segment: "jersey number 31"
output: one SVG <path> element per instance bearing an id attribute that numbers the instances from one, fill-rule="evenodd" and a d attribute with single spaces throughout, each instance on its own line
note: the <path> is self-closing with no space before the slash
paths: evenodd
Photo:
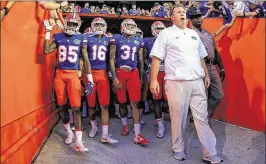
<path id="1" fill-rule="evenodd" d="M 135 45 L 132 49 L 132 54 L 131 51 L 131 47 L 127 45 L 123 45 L 121 48 L 121 49 L 123 52 L 123 54 L 121 54 L 121 58 L 124 60 L 128 60 L 130 57 L 131 56 L 132 61 L 134 61 L 134 57 L 136 52 L 136 48 Z"/>

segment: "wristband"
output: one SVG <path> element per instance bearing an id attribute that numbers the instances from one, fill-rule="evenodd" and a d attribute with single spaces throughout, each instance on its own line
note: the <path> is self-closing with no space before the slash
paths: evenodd
<path id="1" fill-rule="evenodd" d="M 221 71 L 225 71 L 225 69 L 221 69 Z"/>
<path id="2" fill-rule="evenodd" d="M 46 40 L 50 40 L 50 32 L 48 32 L 50 31 L 46 32 L 45 37 Z"/>
<path id="3" fill-rule="evenodd" d="M 92 74 L 87 74 L 88 81 L 93 83 L 93 79 Z"/>

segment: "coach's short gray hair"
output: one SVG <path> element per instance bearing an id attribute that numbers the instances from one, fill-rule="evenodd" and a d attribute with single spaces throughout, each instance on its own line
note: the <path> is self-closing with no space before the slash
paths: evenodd
<path id="1" fill-rule="evenodd" d="M 184 6 L 180 4 L 177 4 L 173 6 L 170 11 L 170 15 L 171 17 L 174 13 L 174 9 L 177 8 L 181 7 L 185 10 L 186 10 Z"/>

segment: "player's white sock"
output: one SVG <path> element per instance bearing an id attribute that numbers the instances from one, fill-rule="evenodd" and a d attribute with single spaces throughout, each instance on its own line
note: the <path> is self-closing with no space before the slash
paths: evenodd
<path id="1" fill-rule="evenodd" d="M 140 124 L 134 124 L 134 128 L 135 136 L 136 138 L 140 132 Z"/>
<path id="2" fill-rule="evenodd" d="M 82 131 L 75 131 L 76 139 L 76 144 L 77 142 L 82 143 Z"/>
<path id="3" fill-rule="evenodd" d="M 157 123 L 159 127 L 163 127 L 164 126 L 163 119 L 161 118 L 159 119 L 157 119 Z"/>
<path id="4" fill-rule="evenodd" d="M 102 124 L 102 137 L 107 137 L 108 135 L 108 131 L 109 125 L 107 124 Z"/>
<path id="5" fill-rule="evenodd" d="M 122 122 L 122 125 L 127 125 L 127 117 L 123 117 L 125 118 L 121 118 Z"/>
<path id="6" fill-rule="evenodd" d="M 68 134 L 69 134 L 73 133 L 70 126 L 70 123 L 66 123 L 68 124 L 64 124 L 64 126 Z"/>
<path id="7" fill-rule="evenodd" d="M 90 121 L 92 128 L 96 128 L 97 127 L 97 123 L 96 120 L 92 120 Z"/>
<path id="8" fill-rule="evenodd" d="M 69 119 L 70 117 L 69 123 L 73 124 L 74 123 L 73 118 L 73 114 L 72 110 L 68 110 L 69 112 Z"/>

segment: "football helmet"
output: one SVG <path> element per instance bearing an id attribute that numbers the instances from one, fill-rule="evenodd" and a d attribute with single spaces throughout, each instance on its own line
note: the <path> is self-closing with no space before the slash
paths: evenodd
<path id="1" fill-rule="evenodd" d="M 109 38 L 112 38 L 113 36 L 113 34 L 109 32 L 108 31 L 105 35 Z"/>
<path id="2" fill-rule="evenodd" d="M 140 28 L 136 28 L 136 33 L 134 34 L 138 37 L 143 38 L 143 33 L 141 29 Z"/>
<path id="3" fill-rule="evenodd" d="M 104 34 L 106 33 L 107 25 L 104 19 L 100 17 L 97 17 L 93 19 L 91 23 L 91 27 L 93 32 L 98 35 Z"/>
<path id="4" fill-rule="evenodd" d="M 158 36 L 160 31 L 166 28 L 163 22 L 160 21 L 156 21 L 151 25 L 151 29 L 152 35 L 156 37 L 157 36 Z"/>
<path id="5" fill-rule="evenodd" d="M 81 20 L 78 14 L 76 13 L 70 13 L 65 17 L 64 22 L 64 32 L 69 35 L 73 35 L 78 34 L 80 26 L 81 26 Z"/>
<path id="6" fill-rule="evenodd" d="M 125 33 L 126 34 L 130 35 L 134 35 L 136 31 L 137 26 L 134 20 L 132 19 L 125 19 L 121 24 L 120 31 L 121 29 L 121 34 Z"/>
<path id="7" fill-rule="evenodd" d="M 84 32 L 84 34 L 93 34 L 92 28 L 91 27 L 87 27 Z"/>

